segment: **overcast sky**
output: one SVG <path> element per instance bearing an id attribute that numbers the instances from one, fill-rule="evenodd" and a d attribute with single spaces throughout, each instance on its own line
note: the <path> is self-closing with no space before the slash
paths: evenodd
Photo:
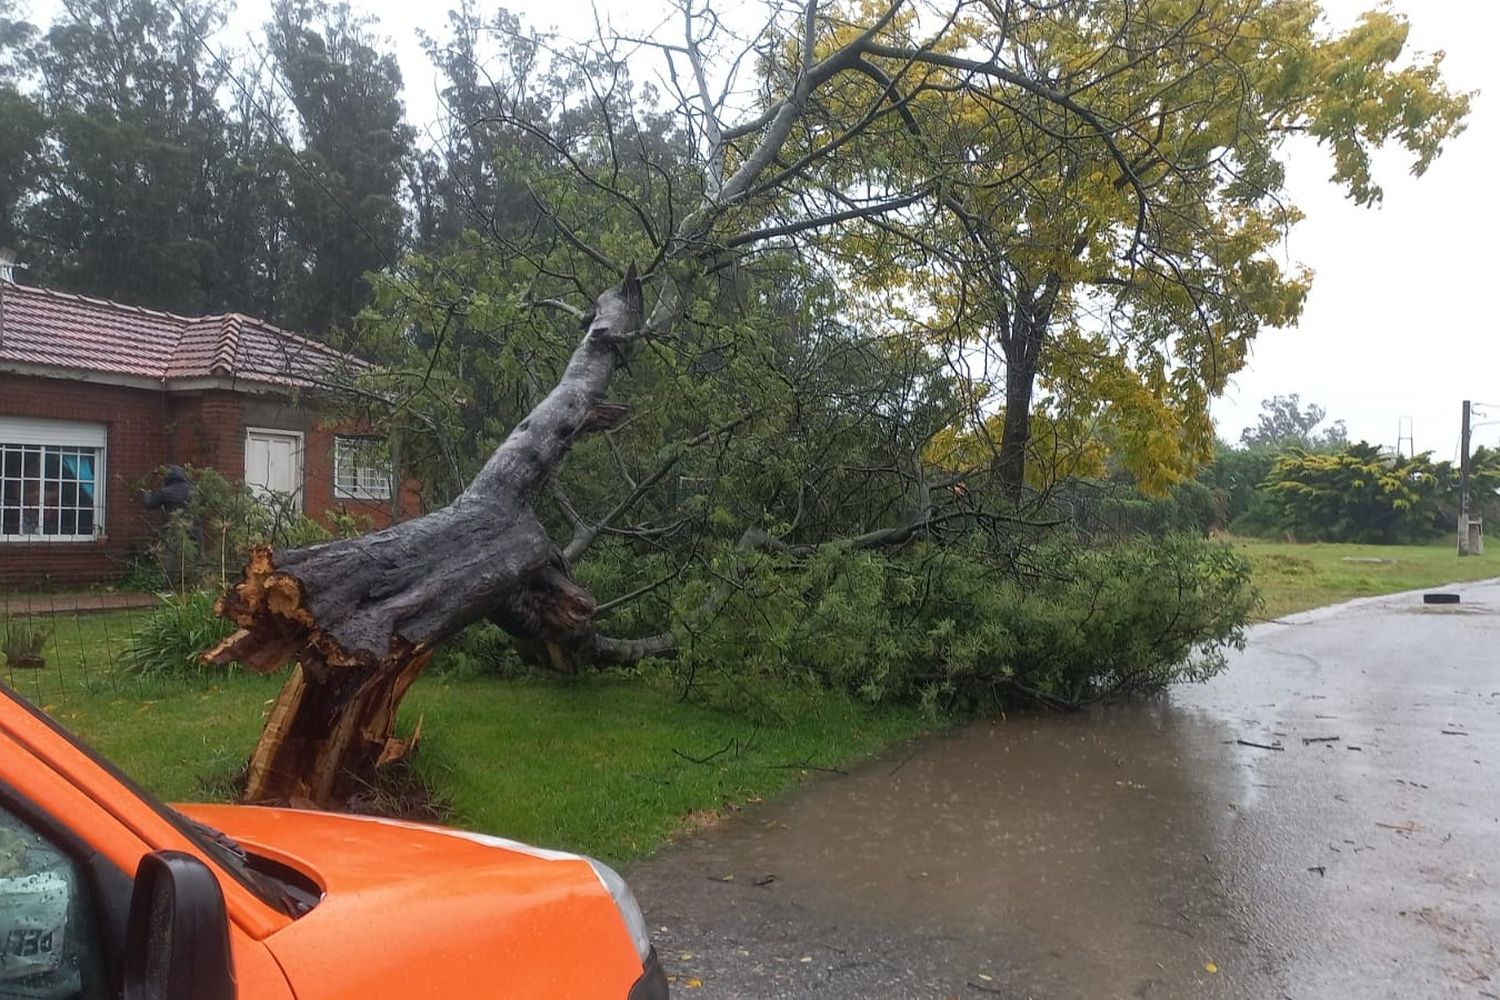
<path id="1" fill-rule="evenodd" d="M 1295 393 L 1347 422 L 1350 436 L 1394 447 L 1401 418 L 1407 417 L 1416 447 L 1448 460 L 1456 455 L 1461 400 L 1489 401 L 1492 424 L 1475 429 L 1475 443 L 1500 444 L 1500 345 L 1494 314 L 1500 203 L 1492 168 L 1500 155 L 1500 61 L 1493 52 L 1500 35 L 1500 3 L 1495 0 L 1396 0 L 1393 7 L 1408 14 L 1413 25 L 1408 50 L 1447 52 L 1446 73 L 1452 87 L 1479 91 L 1466 133 L 1453 142 L 1423 178 L 1411 178 L 1400 156 L 1385 156 L 1376 175 L 1385 190 L 1384 206 L 1363 210 L 1342 199 L 1327 181 L 1332 167 L 1315 146 L 1299 147 L 1291 162 L 1289 193 L 1307 215 L 1283 248 L 1289 262 L 1307 264 L 1317 272 L 1299 328 L 1265 331 L 1255 344 L 1250 364 L 1213 409 L 1222 435 L 1234 441 L 1270 395 Z M 417 43 L 417 29 L 443 34 L 446 0 L 351 0 L 378 18 L 401 58 L 411 120 L 420 127 L 432 118 L 436 105 L 433 71 Z M 580 40 L 593 32 L 594 12 L 589 0 L 510 0 L 506 4 L 528 24 Z M 600 13 L 632 33 L 646 32 L 670 19 L 660 0 L 597 0 Z M 243 0 L 222 40 L 235 48 L 266 19 L 266 2 Z M 1333 24 L 1348 24 L 1374 0 L 1323 0 Z M 33 16 L 44 21 L 56 0 L 32 0 Z M 741 4 L 725 0 L 717 6 L 727 12 Z"/>

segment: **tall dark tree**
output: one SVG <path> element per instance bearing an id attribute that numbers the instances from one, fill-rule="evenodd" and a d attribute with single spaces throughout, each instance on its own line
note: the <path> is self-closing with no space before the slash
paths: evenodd
<path id="1" fill-rule="evenodd" d="M 18 214 L 29 195 L 35 190 L 41 165 L 45 119 L 36 101 L 17 86 L 28 62 L 35 33 L 33 26 L 18 17 L 13 0 L 0 0 L 0 250 L 16 247 L 18 233 Z"/>
<path id="2" fill-rule="evenodd" d="M 393 266 L 403 248 L 402 186 L 405 167 L 412 153 L 413 132 L 404 122 L 401 75 L 394 54 L 382 48 L 370 20 L 356 15 L 346 3 L 329 4 L 318 0 L 279 0 L 268 30 L 270 49 L 296 115 L 303 146 L 294 154 L 299 162 L 289 175 L 291 202 L 287 322 L 314 335 L 351 318 L 369 301 L 370 289 L 365 274 Z"/>
<path id="3" fill-rule="evenodd" d="M 221 79 L 202 42 L 223 20 L 216 0 L 187 0 L 175 5 L 142 0 L 65 0 L 63 9 L 36 49 L 35 57 L 50 134 L 40 188 L 26 211 L 24 249 L 41 281 L 136 303 L 182 311 L 196 311 L 213 306 L 212 275 L 217 271 L 215 167 L 223 156 L 224 114 L 216 95 Z"/>
<path id="4" fill-rule="evenodd" d="M 220 264 L 215 292 L 225 308 L 267 318 L 290 327 L 288 289 L 290 266 L 291 179 L 297 165 L 286 139 L 287 102 L 272 68 L 269 55 L 262 52 L 254 59 L 244 58 L 233 70 L 232 84 L 223 91 L 227 95 L 224 156 L 218 166 L 220 187 L 217 251 Z"/>
<path id="5" fill-rule="evenodd" d="M 427 153 L 413 183 L 417 245 L 428 252 L 448 248 L 466 228 L 493 235 L 512 233 L 515 228 L 529 224 L 537 216 L 537 203 L 504 164 L 507 152 L 514 154 L 517 135 L 504 124 L 516 118 L 540 123 L 550 116 L 532 82 L 548 74 L 542 58 L 542 37 L 527 30 L 516 16 L 503 8 L 486 17 L 472 0 L 463 0 L 449 13 L 446 37 L 423 37 L 423 45 L 442 79 L 441 140 L 436 150 Z"/>

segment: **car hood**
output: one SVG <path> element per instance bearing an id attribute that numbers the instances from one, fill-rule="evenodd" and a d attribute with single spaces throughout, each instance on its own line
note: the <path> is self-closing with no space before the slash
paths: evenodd
<path id="1" fill-rule="evenodd" d="M 391 820 L 262 807 L 179 806 L 180 811 L 229 835 L 250 851 L 298 869 L 323 888 L 324 898 L 316 907 L 264 941 L 283 968 L 297 996 L 309 1000 L 366 1000 L 373 997 L 625 997 L 642 968 L 618 909 L 586 859 L 480 834 Z"/>

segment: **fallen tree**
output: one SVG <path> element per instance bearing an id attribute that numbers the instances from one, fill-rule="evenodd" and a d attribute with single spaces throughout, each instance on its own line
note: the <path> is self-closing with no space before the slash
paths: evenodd
<path id="1" fill-rule="evenodd" d="M 220 599 L 216 609 L 240 629 L 204 656 L 211 663 L 239 662 L 265 674 L 296 661 L 250 760 L 243 796 L 247 801 L 308 801 L 325 805 L 347 797 L 350 782 L 369 776 L 378 764 L 403 754 L 407 746 L 393 737 L 396 711 L 407 690 L 425 666 L 436 643 L 481 617 L 491 616 L 515 636 L 549 641 L 579 634 L 595 609 L 593 598 L 570 578 L 567 561 L 551 542 L 532 508 L 537 493 L 580 435 L 612 425 L 624 411 L 604 398 L 611 378 L 643 326 L 642 288 L 632 268 L 619 285 L 603 292 L 586 318 L 584 335 L 557 385 L 507 437 L 466 490 L 446 508 L 362 537 L 289 551 L 257 548 L 240 582 Z"/>
<path id="2" fill-rule="evenodd" d="M 519 94 L 467 120 L 507 137 L 509 152 L 532 150 L 523 187 L 538 212 L 509 238 L 488 218 L 492 249 L 522 263 L 476 296 L 492 312 L 498 299 L 528 310 L 574 311 L 569 296 L 627 274 L 586 313 L 585 334 L 553 390 L 521 416 L 541 389 L 535 352 L 507 359 L 519 383 L 513 429 L 468 485 L 454 466 L 455 501 L 431 515 L 358 539 L 298 550 L 258 550 L 219 610 L 241 628 L 209 657 L 266 672 L 297 662 L 252 757 L 244 797 L 334 805 L 408 745 L 394 738 L 395 710 L 439 641 L 487 617 L 555 663 L 628 662 L 673 652 L 675 627 L 711 627 L 751 574 L 740 562 L 806 563 L 821 555 L 898 547 L 943 531 L 1000 535 L 1011 527 L 1017 490 L 993 510 L 982 508 L 976 467 L 934 476 L 925 450 L 938 432 L 967 421 L 985 430 L 984 392 L 915 402 L 941 380 L 915 374 L 893 398 L 871 400 L 860 424 L 890 420 L 890 439 L 819 483 L 796 473 L 768 500 L 670 516 L 679 522 L 720 520 L 743 538 L 671 617 L 628 639 L 600 636 L 592 625 L 598 606 L 570 567 L 599 537 L 670 538 L 672 519 L 613 526 L 672 469 L 672 456 L 624 489 L 593 488 L 591 525 L 554 477 L 578 435 L 618 424 L 623 409 L 604 401 L 609 383 L 637 339 L 691 343 L 688 319 L 730 326 L 736 267 L 757 252 L 799 256 L 810 233 L 860 228 L 851 241 L 807 255 L 831 259 L 832 313 L 845 308 L 876 337 L 891 328 L 905 277 L 965 275 L 1036 240 L 1039 196 L 1017 194 L 1037 185 L 1068 205 L 1076 173 L 1106 208 L 1082 227 L 1097 236 L 1101 287 L 1135 290 L 1164 283 L 1172 311 L 1142 309 L 1143 327 L 1160 334 L 1161 365 L 1182 348 L 1182 309 L 1206 318 L 1197 294 L 1198 233 L 1177 230 L 1181 179 L 1212 175 L 1239 190 L 1276 171 L 1273 146 L 1251 148 L 1252 177 L 1176 136 L 1201 133 L 1200 122 L 1168 119 L 1153 76 L 1132 90 L 1111 85 L 1170 55 L 1186 71 L 1238 37 L 1239 19 L 1199 38 L 1201 13 L 1113 3 L 1081 20 L 1061 52 L 1076 69 L 1064 87 L 1043 58 L 1062 22 L 1053 3 L 939 4 L 921 17 L 903 0 L 851 7 L 815 0 L 770 8 L 765 30 L 733 43 L 713 11 L 683 0 L 684 42 L 641 41 L 667 61 L 681 128 L 653 138 L 623 96 L 623 70 L 609 49 L 582 53 L 564 76 L 588 88 L 587 110 L 545 118 L 554 90 Z M 1213 340 L 1174 375 L 1193 404 L 1206 402 L 1244 356 L 1243 343 Z M 454 320 L 473 304 L 444 267 L 434 276 L 432 362 Z M 1044 278 L 1021 353 L 1005 351 L 1006 372 L 1037 363 L 1060 279 Z M 684 378 L 705 379 L 731 363 L 766 369 L 787 352 L 769 349 L 682 365 Z M 716 409 L 681 429 L 681 448 L 757 407 L 734 398 L 735 414 Z M 536 508 L 543 491 L 555 492 L 574 539 L 555 547 Z M 640 283 L 612 255 L 647 260 L 657 302 L 645 318 Z M 616 606 L 682 578 L 681 566 L 662 566 L 655 579 L 605 603 Z M 1025 466 L 1019 444 L 989 463 L 1016 485 Z M 482 324 L 480 354 L 509 348 L 505 323 Z M 1044 263 L 1083 280 L 1095 272 L 1043 246 Z M 1233 292 L 1268 264 L 1255 254 L 1225 279 Z M 853 427 L 835 422 L 809 458 L 816 463 Z M 955 323 L 956 336 L 925 359 L 965 353 L 971 333 Z M 1235 97 L 1223 113 L 1232 133 L 1255 105 Z M 704 71 L 707 53 L 740 51 L 725 74 Z M 974 310 L 1008 308 L 1003 295 L 983 294 Z M 901 423 L 917 407 L 931 410 L 920 429 Z M 1241 74 L 1216 57 L 1212 80 Z M 1028 437 L 1024 413 L 1014 413 L 1015 439 Z M 434 364 L 418 365 L 417 384 L 427 386 Z M 872 482 L 893 484 L 883 497 L 870 498 Z M 955 308 L 974 305 L 961 282 Z M 1149 441 L 1177 442 L 1153 427 Z"/>

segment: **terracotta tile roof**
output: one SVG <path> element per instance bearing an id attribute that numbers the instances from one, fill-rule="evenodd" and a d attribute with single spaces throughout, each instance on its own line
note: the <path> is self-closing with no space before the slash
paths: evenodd
<path id="1" fill-rule="evenodd" d="M 191 318 L 52 290 L 0 281 L 0 363 L 22 363 L 97 373 L 143 377 L 161 381 L 210 377 L 284 386 L 307 386 L 326 381 L 331 373 L 365 366 L 360 360 L 241 313 Z"/>

